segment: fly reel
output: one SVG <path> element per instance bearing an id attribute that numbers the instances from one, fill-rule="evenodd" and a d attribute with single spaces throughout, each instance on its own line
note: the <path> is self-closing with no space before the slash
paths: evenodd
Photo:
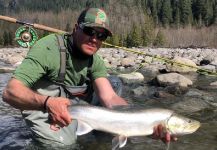
<path id="1" fill-rule="evenodd" d="M 15 35 L 15 39 L 19 45 L 23 47 L 28 48 L 34 45 L 34 43 L 38 40 L 38 36 L 36 32 L 33 28 L 50 32 L 61 33 L 67 33 L 66 31 L 60 30 L 43 25 L 38 24 L 34 23 L 29 23 L 17 20 L 17 19 L 6 16 L 4 16 L 0 15 L 0 20 L 4 20 L 10 22 L 20 24 L 24 26 L 19 27 L 16 31 Z"/>
<path id="2" fill-rule="evenodd" d="M 15 33 L 15 39 L 20 46 L 26 48 L 28 48 L 34 45 L 34 43 L 38 40 L 38 36 L 36 32 L 32 27 L 28 26 L 22 26 L 18 28 Z"/>

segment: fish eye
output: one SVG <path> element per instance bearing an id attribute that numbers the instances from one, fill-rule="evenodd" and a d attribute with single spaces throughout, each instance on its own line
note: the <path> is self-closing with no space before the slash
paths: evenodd
<path id="1" fill-rule="evenodd" d="M 193 121 L 189 120 L 188 119 L 188 123 L 191 123 Z"/>

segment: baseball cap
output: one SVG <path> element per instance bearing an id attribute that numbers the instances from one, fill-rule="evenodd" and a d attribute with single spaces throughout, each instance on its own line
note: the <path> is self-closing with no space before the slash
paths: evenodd
<path id="1" fill-rule="evenodd" d="M 81 12 L 80 16 L 78 18 L 77 23 L 82 26 L 89 27 L 96 27 L 103 28 L 108 32 L 108 36 L 112 36 L 112 33 L 110 29 L 109 28 L 109 20 L 106 14 L 102 9 L 96 8 L 89 8 L 85 9 L 85 10 Z"/>

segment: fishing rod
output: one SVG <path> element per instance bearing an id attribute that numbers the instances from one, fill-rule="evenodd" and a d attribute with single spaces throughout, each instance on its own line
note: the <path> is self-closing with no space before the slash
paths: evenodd
<path id="1" fill-rule="evenodd" d="M 34 29 L 44 30 L 49 32 L 62 33 L 68 33 L 65 31 L 61 30 L 50 27 L 43 25 L 34 23 L 24 22 L 26 21 L 17 20 L 17 19 L 6 16 L 4 16 L 0 15 L 0 20 L 4 20 L 5 21 L 22 25 L 22 26 L 17 29 L 15 33 L 15 39 L 19 45 L 23 47 L 28 48 L 34 45 L 34 43 L 38 40 L 38 36 L 35 30 Z"/>

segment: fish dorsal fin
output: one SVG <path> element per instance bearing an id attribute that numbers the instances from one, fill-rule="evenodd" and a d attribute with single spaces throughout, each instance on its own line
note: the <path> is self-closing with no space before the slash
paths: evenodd
<path id="1" fill-rule="evenodd" d="M 88 124 L 84 122 L 78 120 L 78 124 L 76 132 L 76 135 L 82 135 L 88 133 L 94 129 Z"/>
<path id="2" fill-rule="evenodd" d="M 112 141 L 112 150 L 116 150 L 118 148 L 124 147 L 127 142 L 127 137 L 122 135 L 121 135 L 114 137 Z"/>

